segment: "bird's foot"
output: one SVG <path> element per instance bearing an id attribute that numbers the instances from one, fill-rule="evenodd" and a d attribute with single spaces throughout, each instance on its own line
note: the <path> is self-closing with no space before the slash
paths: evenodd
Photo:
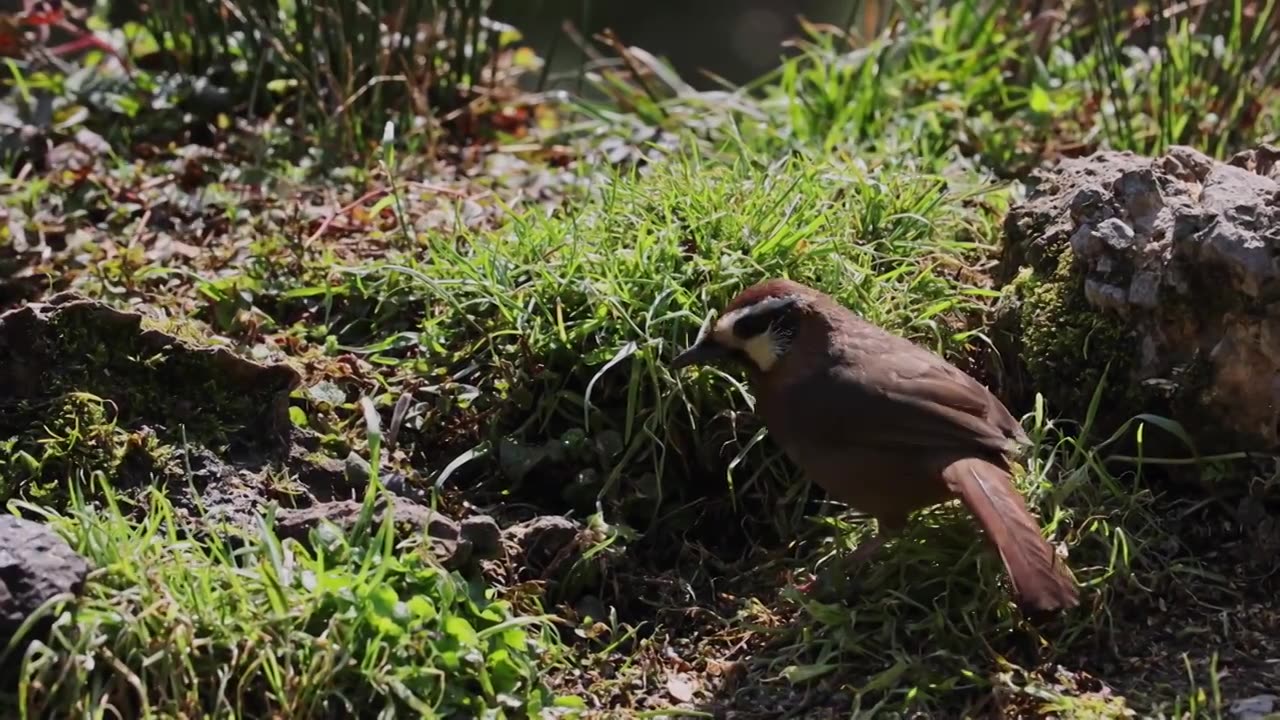
<path id="1" fill-rule="evenodd" d="M 824 603 L 838 603 L 850 593 L 853 579 L 843 559 L 838 559 L 829 566 L 817 571 L 808 573 L 802 582 L 798 577 L 793 586 L 798 593 L 806 599 Z"/>
<path id="2" fill-rule="evenodd" d="M 878 533 L 871 538 L 860 543 L 847 557 L 844 564 L 846 568 L 854 569 L 870 561 L 883 547 L 888 542 L 888 537 L 883 534 Z"/>
<path id="3" fill-rule="evenodd" d="M 856 585 L 855 576 L 858 570 L 873 558 L 887 541 L 887 537 L 878 534 L 862 543 L 847 555 L 836 560 L 831 567 L 818 574 L 810 573 L 803 580 L 793 577 L 794 587 L 798 593 L 821 602 L 837 602 L 840 598 L 844 598 L 853 592 L 851 584 Z"/>

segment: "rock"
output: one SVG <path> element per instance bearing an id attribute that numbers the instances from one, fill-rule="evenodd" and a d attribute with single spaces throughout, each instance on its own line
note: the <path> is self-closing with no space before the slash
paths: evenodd
<path id="1" fill-rule="evenodd" d="M 591 594 L 587 594 L 578 599 L 574 606 L 574 610 L 580 621 L 588 619 L 594 622 L 600 622 L 609 619 L 609 612 L 605 604 L 598 596 Z"/>
<path id="2" fill-rule="evenodd" d="M 1007 242 L 999 280 L 1006 286 L 993 335 L 1004 364 L 1004 388 L 1011 402 L 1026 407 L 1036 390 L 1045 394 L 1055 412 L 1082 418 L 1105 365 L 1111 364 L 1102 416 L 1113 426 L 1139 412 L 1156 412 L 1178 420 L 1209 448 L 1274 450 L 1280 446 L 1280 204 L 1280 149 L 1262 145 L 1223 164 L 1186 147 L 1174 147 L 1159 159 L 1109 151 L 1065 161 L 1036 173 L 1027 199 L 1011 211 L 1005 222 Z"/>
<path id="3" fill-rule="evenodd" d="M 493 559 L 501 556 L 503 551 L 501 529 L 495 519 L 487 515 L 478 515 L 463 519 L 460 524 L 460 536 L 471 543 L 473 556 L 479 559 Z"/>
<path id="4" fill-rule="evenodd" d="M 346 474 L 346 465 L 342 460 L 306 449 L 300 445 L 295 444 L 288 459 L 288 469 L 317 501 L 327 501 L 356 498 L 358 489 L 349 484 Z"/>
<path id="5" fill-rule="evenodd" d="M 1244 543 L 1249 549 L 1241 559 L 1248 573 L 1265 576 L 1273 572 L 1276 566 L 1276 558 L 1280 556 L 1280 513 L 1269 507 L 1262 497 L 1258 497 L 1246 495 L 1238 501 L 1234 519 L 1242 532 Z"/>
<path id="6" fill-rule="evenodd" d="M 52 530 L 41 524 L 9 515 L 0 515 L 0 649 L 7 647 L 22 624 L 48 600 L 59 595 L 79 596 L 90 568 L 89 563 Z M 33 633 L 26 636 L 22 643 L 38 637 L 47 629 L 47 623 L 37 624 Z"/>
<path id="7" fill-rule="evenodd" d="M 1229 715 L 1235 720 L 1269 720 L 1280 717 L 1280 696 L 1269 694 L 1264 694 L 1231 702 L 1229 708 Z"/>
<path id="8" fill-rule="evenodd" d="M 171 334 L 144 327 L 142 314 L 122 311 L 72 293 L 59 293 L 40 303 L 31 303 L 0 315 L 0 396 L 38 405 L 41 400 L 69 392 L 86 392 L 111 401 L 117 413 L 116 421 L 125 428 L 154 427 L 170 442 L 190 442 L 213 440 L 229 445 L 235 459 L 264 453 L 286 455 L 291 425 L 288 412 L 289 393 L 301 382 L 298 373 L 285 364 L 265 365 L 241 358 L 226 348 L 197 346 Z M 6 436 L 13 421 L 0 414 L 0 436 Z"/>
<path id="9" fill-rule="evenodd" d="M 354 452 L 350 452 L 345 460 L 344 467 L 345 476 L 348 483 L 354 487 L 363 487 L 367 485 L 372 471 L 369 462 Z"/>
<path id="10" fill-rule="evenodd" d="M 441 513 L 402 499 L 392 501 L 392 520 L 396 539 L 400 540 L 416 534 L 425 534 L 432 539 L 432 552 L 441 563 L 450 568 L 461 568 L 471 559 L 471 542 L 462 536 L 459 524 Z M 362 511 L 362 502 L 347 500 L 320 503 L 303 509 L 286 509 L 278 511 L 276 530 L 278 536 L 308 543 L 313 529 L 319 528 L 325 523 L 331 523 L 347 534 L 355 528 Z M 374 529 L 382 522 L 386 508 L 386 501 L 379 501 L 374 508 Z"/>
<path id="11" fill-rule="evenodd" d="M 564 516 L 548 515 L 534 518 L 506 529 L 505 538 L 519 550 L 518 562 L 525 575 L 540 577 L 560 569 L 566 561 L 571 562 L 581 554 L 579 538 L 586 530 Z"/>
<path id="12" fill-rule="evenodd" d="M 327 456 L 319 452 L 306 449 L 296 443 L 291 449 L 287 467 L 314 501 L 324 502 L 362 499 L 370 483 L 371 467 L 367 460 L 352 452 L 343 460 Z M 418 502 L 428 502 L 427 494 L 421 492 L 409 485 L 404 474 L 384 468 L 380 472 L 380 480 L 384 488 Z"/>

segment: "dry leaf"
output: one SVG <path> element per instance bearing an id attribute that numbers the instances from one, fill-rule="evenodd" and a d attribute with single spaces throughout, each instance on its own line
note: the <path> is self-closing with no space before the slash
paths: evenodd
<path id="1" fill-rule="evenodd" d="M 687 703 L 692 701 L 698 688 L 697 682 L 684 673 L 669 676 L 667 683 L 667 689 L 670 695 L 676 700 L 683 703 Z"/>

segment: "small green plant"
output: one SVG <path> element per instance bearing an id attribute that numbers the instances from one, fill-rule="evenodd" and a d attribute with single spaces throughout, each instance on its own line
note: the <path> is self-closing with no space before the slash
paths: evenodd
<path id="1" fill-rule="evenodd" d="M 346 536 L 330 524 L 315 530 L 308 545 L 275 537 L 271 512 L 262 517 L 258 533 L 249 537 L 193 531 L 160 493 L 153 493 L 139 522 L 106 485 L 95 489 L 103 504 L 76 503 L 65 515 L 20 502 L 17 510 L 44 517 L 96 566 L 83 599 L 47 609 L 54 623 L 48 640 L 30 644 L 21 659 L 15 706 L 21 719 L 105 711 L 126 717 L 198 715 L 246 717 L 314 717 L 318 715 L 444 717 L 502 711 L 535 715 L 546 707 L 581 707 L 575 697 L 558 698 L 543 686 L 538 669 L 556 661 L 558 641 L 541 617 L 518 615 L 490 589 L 439 568 L 431 559 L 423 537 L 393 544 L 390 516 L 366 533 Z"/>

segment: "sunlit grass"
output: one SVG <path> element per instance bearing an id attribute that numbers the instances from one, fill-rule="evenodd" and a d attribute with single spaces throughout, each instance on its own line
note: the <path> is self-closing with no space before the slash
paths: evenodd
<path id="1" fill-rule="evenodd" d="M 701 94 L 608 70 L 590 78 L 610 87 L 610 105 L 574 100 L 544 141 L 571 141 L 577 184 L 549 203 L 468 197 L 450 205 L 437 188 L 400 175 L 416 107 L 381 108 L 399 121 L 368 162 L 345 207 L 380 222 L 352 240 L 375 250 L 341 254 L 322 231 L 227 210 L 239 232 L 203 240 L 242 244 L 218 264 L 149 261 L 139 245 L 100 261 L 76 287 L 120 304 L 141 300 L 190 313 L 173 321 L 179 334 L 225 333 L 241 353 L 284 352 L 318 384 L 340 363 L 383 422 L 398 416 L 397 450 L 387 461 L 418 489 L 462 502 L 569 514 L 614 532 L 599 544 L 630 565 L 618 585 L 599 580 L 587 590 L 632 612 L 591 631 L 593 652 L 540 614 L 538 593 L 448 573 L 429 561 L 420 539 L 393 546 L 387 528 L 349 538 L 325 534 L 315 549 L 275 538 L 268 508 L 256 532 L 235 542 L 180 520 L 158 493 L 129 501 L 98 485 L 61 515 L 26 502 L 14 507 L 47 519 L 97 566 L 85 599 L 58 612 L 51 638 L 28 649 L 13 705 L 24 716 L 470 716 L 501 707 L 512 716 L 554 705 L 559 670 L 600 696 L 634 682 L 664 688 L 668 617 L 693 611 L 750 653 L 745 687 L 844 693 L 849 711 L 943 715 L 989 709 L 992 693 L 1012 693 L 1038 712 L 1113 718 L 1127 708 L 1211 718 L 1223 705 L 1216 670 L 1205 683 L 1188 663 L 1187 687 L 1149 698 L 1066 691 L 1045 679 L 1045 667 L 1106 653 L 1137 628 L 1132 617 L 1222 583 L 1179 538 L 1169 505 L 1129 447 L 1134 427 L 1100 437 L 1090 413 L 1074 422 L 1038 405 L 1024 421 L 1034 441 L 1017 480 L 1082 585 L 1082 608 L 1036 627 L 1014 612 L 998 560 L 957 507 L 931 508 L 852 580 L 824 576 L 837 597 L 818 600 L 779 586 L 776 578 L 824 570 L 868 533 L 867 522 L 814 502 L 813 491 L 763 434 L 740 376 L 712 368 L 674 376 L 665 365 L 691 338 L 706 314 L 755 281 L 784 275 L 819 287 L 873 322 L 965 363 L 979 346 L 995 298 L 989 274 L 1011 192 L 988 175 L 1019 176 L 1048 156 L 1106 145 L 1151 153 L 1183 141 L 1220 156 L 1263 138 L 1276 109 L 1267 54 L 1275 3 L 1234 4 L 1195 23 L 1176 13 L 1159 25 L 1152 52 L 1134 52 L 1112 21 L 1033 32 L 1018 3 L 929 3 L 859 33 L 813 26 L 779 69 L 746 88 Z M 291 416 L 329 457 L 377 454 L 369 417 L 348 385 L 332 403 L 296 392 Z M 40 178 L 6 182 L 5 204 L 26 221 L 78 191 Z M 343 94 L 337 67 L 287 65 L 280 73 L 325 88 L 321 96 L 298 95 L 299 115 L 317 121 Z M 676 573 L 667 560 L 684 552 L 699 559 L 678 581 L 692 599 L 634 598 L 636 574 Z M 34 473 L 110 470 L 46 442 Z M 615 163 L 600 138 L 649 137 L 648 125 L 670 134 Z M 528 188 L 535 199 L 546 168 L 535 163 L 484 182 Z M 474 58 L 458 56 L 441 82 L 458 91 L 475 81 Z M 370 147 L 385 117 L 372 112 L 343 131 Z M 707 600 L 727 587 L 742 600 L 731 617 Z M 336 34 L 307 58 L 347 52 Z M 500 212 L 480 223 L 467 220 L 481 203 Z M 237 37 L 207 37 L 200 54 Z M 541 476 L 520 468 L 546 457 Z M 1147 417 L 1146 433 L 1173 427 Z M 363 79 L 374 65 L 344 68 Z"/>
<path id="2" fill-rule="evenodd" d="M 539 679 L 540 669 L 557 658 L 555 635 L 540 617 L 522 616 L 483 586 L 433 564 L 423 536 L 394 543 L 389 522 L 349 537 L 333 527 L 316 529 L 311 547 L 275 537 L 270 511 L 263 516 L 256 537 L 196 528 L 179 519 L 161 493 L 152 494 L 141 521 L 106 488 L 99 488 L 102 504 L 78 503 L 62 515 L 21 503 L 17 508 L 44 518 L 94 566 L 83 599 L 45 608 L 54 621 L 48 639 L 27 645 L 13 703 L 19 718 L 62 716 L 113 717 L 362 717 L 478 715 L 489 709 L 537 713 L 542 707 L 582 705 L 576 698 L 557 699 Z"/>

